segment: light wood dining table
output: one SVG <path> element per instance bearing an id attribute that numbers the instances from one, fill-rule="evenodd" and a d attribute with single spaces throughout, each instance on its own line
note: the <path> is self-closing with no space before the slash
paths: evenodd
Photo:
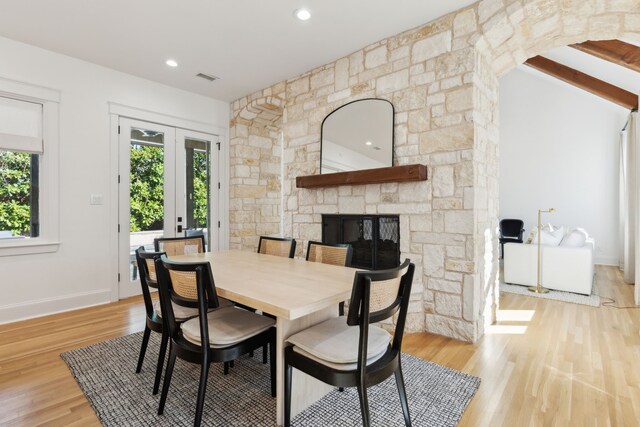
<path id="1" fill-rule="evenodd" d="M 195 262 L 208 261 L 211 265 L 215 284 L 218 295 L 236 302 L 272 315 L 276 317 L 277 337 L 277 396 L 277 424 L 282 426 L 284 415 L 284 347 L 288 338 L 299 331 L 338 315 L 338 303 L 350 299 L 354 276 L 356 269 L 256 253 L 230 250 L 177 256 L 171 256 L 172 261 Z M 321 398 L 334 388 L 294 369 L 293 382 L 292 417 Z"/>

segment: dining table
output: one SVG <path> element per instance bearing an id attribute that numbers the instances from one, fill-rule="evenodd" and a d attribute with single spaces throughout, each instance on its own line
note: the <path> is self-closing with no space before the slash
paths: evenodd
<path id="1" fill-rule="evenodd" d="M 277 383 L 276 404 L 277 424 L 282 426 L 284 419 L 284 350 L 287 339 L 295 333 L 338 315 L 338 304 L 350 298 L 356 269 L 352 268 L 237 250 L 223 250 L 219 251 L 175 256 L 170 256 L 171 260 L 186 262 L 200 262 L 207 261 L 211 264 L 217 295 L 276 317 L 276 365 Z M 292 417 L 320 399 L 334 388 L 306 374 L 294 369 L 291 413 Z"/>

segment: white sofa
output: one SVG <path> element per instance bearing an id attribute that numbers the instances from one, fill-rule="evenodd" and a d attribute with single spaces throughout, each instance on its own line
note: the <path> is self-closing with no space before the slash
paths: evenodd
<path id="1" fill-rule="evenodd" d="M 542 269 L 542 286 L 551 289 L 589 295 L 592 289 L 594 274 L 594 252 L 595 244 L 593 238 L 588 238 L 583 246 L 579 247 L 553 246 L 542 245 L 541 251 Z M 537 244 L 527 244 L 509 243 L 504 246 L 504 283 L 532 286 L 537 285 Z"/>

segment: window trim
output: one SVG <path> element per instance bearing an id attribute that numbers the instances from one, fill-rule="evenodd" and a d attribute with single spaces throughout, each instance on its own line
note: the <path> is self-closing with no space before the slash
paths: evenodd
<path id="1" fill-rule="evenodd" d="M 39 207 L 40 211 L 40 233 L 38 237 L 26 239 L 16 239 L 0 240 L 0 257 L 9 256 L 56 252 L 60 247 L 59 231 L 59 105 L 61 96 L 59 91 L 39 86 L 7 79 L 0 78 L 0 96 L 43 104 L 43 113 L 42 134 L 45 148 L 40 160 Z"/>

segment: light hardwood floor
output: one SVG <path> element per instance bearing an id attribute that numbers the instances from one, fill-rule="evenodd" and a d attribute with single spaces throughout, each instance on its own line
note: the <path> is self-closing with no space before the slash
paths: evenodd
<path id="1" fill-rule="evenodd" d="M 640 426 L 640 309 L 599 308 L 502 293 L 500 315 L 502 319 L 478 344 L 468 344 L 427 333 L 407 335 L 403 350 L 419 357 L 481 377 L 482 385 L 461 420 L 461 426 Z M 144 319 L 144 309 L 140 298 L 132 298 L 117 303 L 0 326 L 0 425 L 83 425 L 99 425 L 94 413 L 59 355 L 64 351 L 142 330 Z M 600 295 L 613 297 L 620 305 L 633 305 L 632 286 L 623 284 L 618 270 L 612 267 L 598 267 L 596 273 Z"/>

